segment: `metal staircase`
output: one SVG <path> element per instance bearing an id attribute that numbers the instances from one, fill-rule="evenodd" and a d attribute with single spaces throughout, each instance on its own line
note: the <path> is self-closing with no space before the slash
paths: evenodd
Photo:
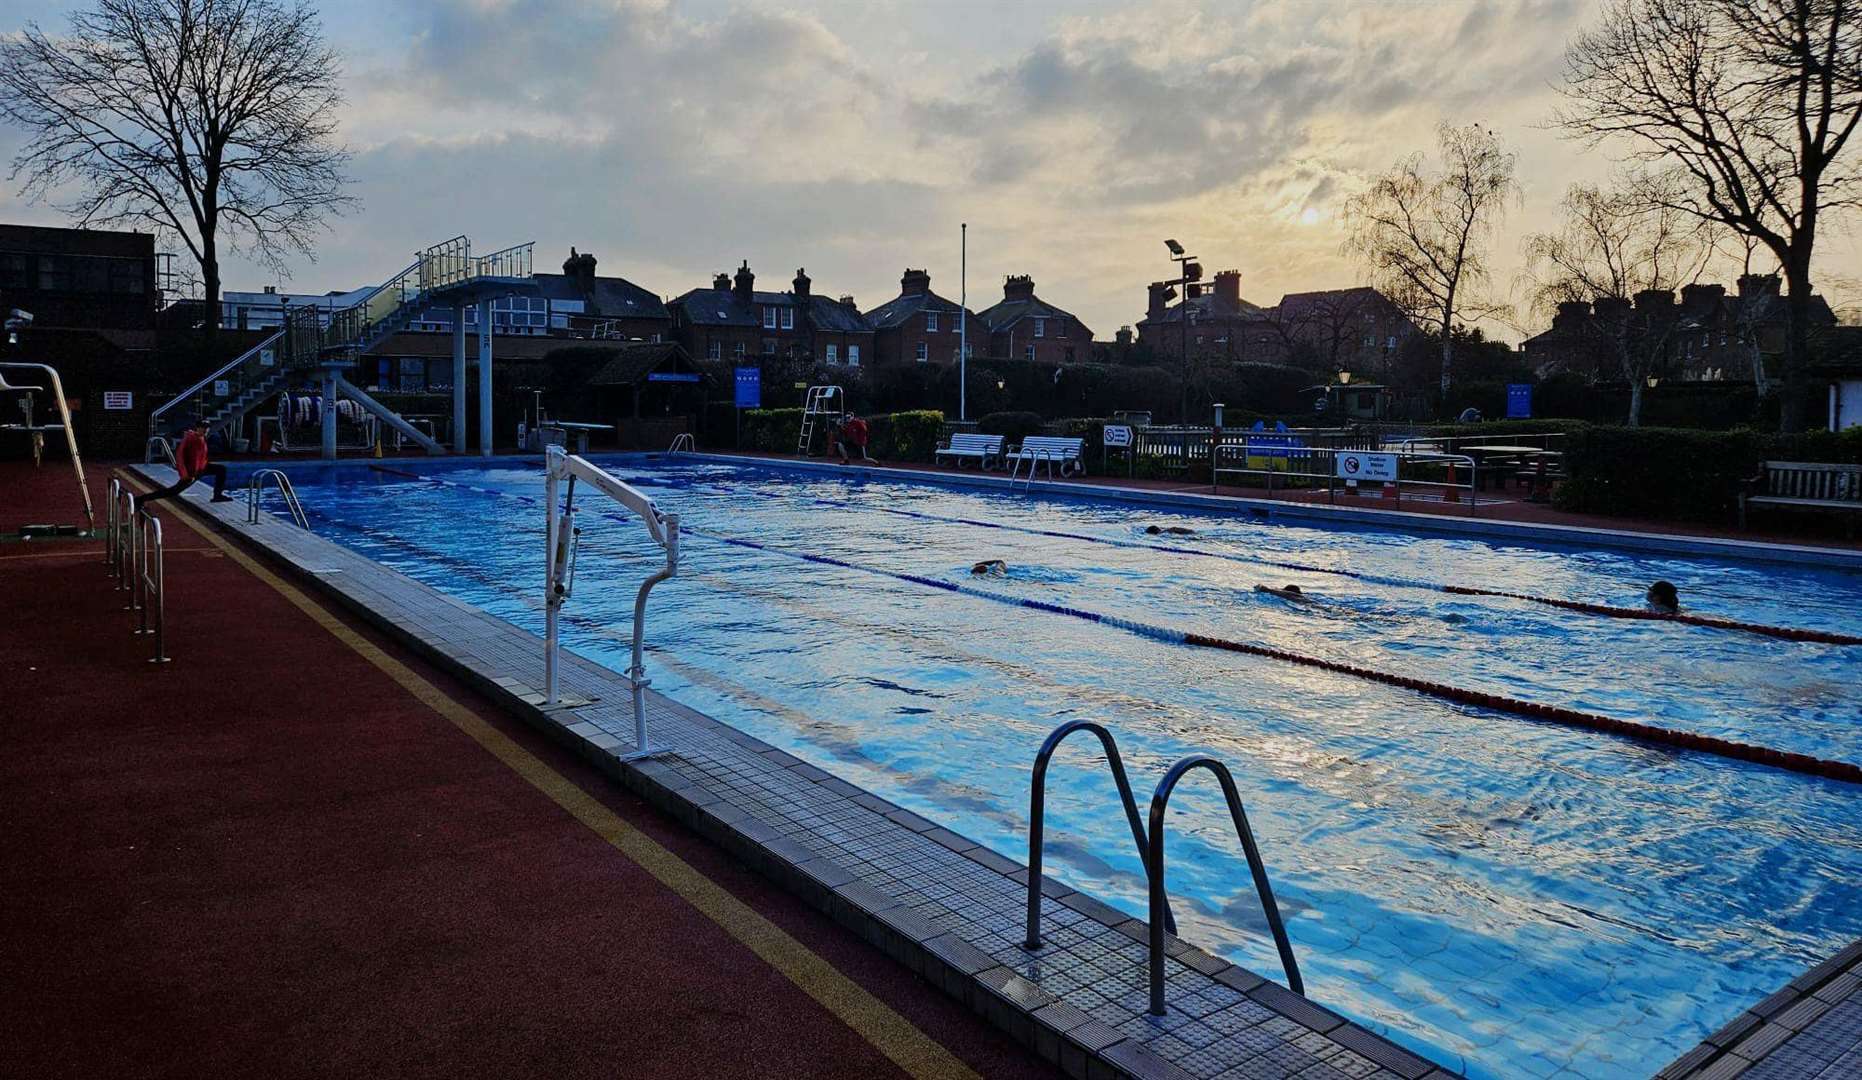
<path id="1" fill-rule="evenodd" d="M 469 240 L 461 236 L 424 250 L 413 262 L 351 306 L 335 311 L 308 305 L 288 314 L 285 326 L 154 411 L 150 417 L 150 436 L 164 434 L 164 427 L 205 415 L 211 428 L 232 436 L 246 416 L 296 379 L 303 380 L 320 371 L 353 369 L 363 356 L 406 327 L 428 308 L 455 303 L 439 294 L 487 280 L 521 281 L 531 278 L 531 243 L 522 244 L 483 256 L 472 256 Z"/>

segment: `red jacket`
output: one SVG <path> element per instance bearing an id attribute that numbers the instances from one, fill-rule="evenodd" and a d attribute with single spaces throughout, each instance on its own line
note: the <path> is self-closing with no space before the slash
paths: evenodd
<path id="1" fill-rule="evenodd" d="M 186 432 L 176 452 L 177 469 L 183 477 L 200 476 L 208 462 L 208 449 L 206 441 L 197 431 L 191 429 Z"/>
<path id="2" fill-rule="evenodd" d="M 856 418 L 847 421 L 843 428 L 843 432 L 847 440 L 857 447 L 865 447 L 868 442 L 868 425 L 864 420 Z"/>

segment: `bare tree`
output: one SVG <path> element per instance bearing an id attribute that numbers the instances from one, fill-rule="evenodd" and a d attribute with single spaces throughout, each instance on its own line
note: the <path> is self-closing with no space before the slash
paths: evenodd
<path id="1" fill-rule="evenodd" d="M 305 253 L 327 217 L 351 201 L 344 192 L 347 152 L 335 141 L 340 69 L 313 10 L 301 1 L 285 7 L 273 0 L 97 0 L 95 8 L 71 16 L 69 33 L 53 37 L 34 25 L 0 43 L 0 117 L 29 134 L 13 163 L 13 175 L 30 197 L 57 202 L 81 226 L 143 226 L 184 243 L 200 266 L 209 328 L 218 327 L 222 250 L 249 251 L 278 270 L 289 252 Z"/>
<path id="2" fill-rule="evenodd" d="M 1810 350 L 1812 259 L 1821 218 L 1828 211 L 1862 205 L 1862 173 L 1855 168 L 1850 140 L 1862 119 L 1862 0 L 1607 0 L 1600 26 L 1574 40 L 1566 55 L 1565 107 L 1557 121 L 1570 135 L 1593 143 L 1623 138 L 1644 165 L 1649 190 L 1672 207 L 1759 241 L 1778 260 L 1786 281 L 1787 326 L 1781 416 L 1784 431 L 1802 430 L 1806 419 L 1803 378 Z"/>
<path id="3" fill-rule="evenodd" d="M 1530 235 L 1525 241 L 1526 273 L 1534 309 L 1548 315 L 1564 302 L 1581 301 L 1593 304 L 1593 316 L 1583 325 L 1596 346 L 1610 356 L 1613 365 L 1630 386 L 1629 426 L 1639 425 L 1645 381 L 1666 353 L 1679 322 L 1678 313 L 1631 301 L 1643 294 L 1667 294 L 1697 279 L 1716 251 L 1709 224 L 1664 204 L 1648 202 L 1638 191 L 1572 185 L 1561 203 L 1565 219 L 1557 232 Z"/>
<path id="4" fill-rule="evenodd" d="M 1477 125 L 1457 127 L 1444 123 L 1438 129 L 1439 168 L 1431 171 L 1420 152 L 1400 162 L 1347 203 L 1345 214 L 1348 233 L 1345 248 L 1368 264 L 1374 286 L 1403 308 L 1417 326 L 1440 335 L 1441 392 L 1445 400 L 1452 386 L 1455 327 L 1506 311 L 1507 304 L 1487 293 L 1486 243 L 1510 202 L 1518 197 L 1514 157 L 1492 132 Z"/>

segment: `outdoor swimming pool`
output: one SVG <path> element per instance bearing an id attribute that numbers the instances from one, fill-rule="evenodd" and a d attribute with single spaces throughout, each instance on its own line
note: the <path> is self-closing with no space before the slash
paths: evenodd
<path id="1" fill-rule="evenodd" d="M 1338 529 L 1074 498 L 977 491 L 871 476 L 617 458 L 608 467 L 643 486 L 688 526 L 680 576 L 653 593 L 648 669 L 657 688 L 1010 855 L 1025 856 L 1028 767 L 1044 734 L 1069 718 L 1099 719 L 1115 732 L 1142 797 L 1178 755 L 1207 748 L 1234 768 L 1312 997 L 1478 1076 L 1645 1077 L 1746 1006 L 1862 932 L 1862 787 L 1535 722 L 1281 661 L 1174 646 L 1121 629 L 900 580 L 898 573 L 969 584 L 972 562 L 1002 557 L 1011 569 L 980 588 L 1498 693 L 1847 761 L 1862 761 L 1862 707 L 1853 684 L 1862 648 L 1785 641 L 1709 628 L 1600 618 L 1509 599 L 1447 595 L 1419 584 L 1454 584 L 1632 606 L 1654 578 L 1674 580 L 1690 610 L 1756 622 L 1855 632 L 1862 575 L 1809 568 Z M 356 467 L 302 472 L 296 480 L 317 532 L 529 629 L 542 628 L 540 468 L 418 466 L 447 485 Z M 1173 799 L 1170 883 L 1182 935 L 1277 979 L 1280 967 L 1214 785 L 1193 784 Z M 1068 882 L 1143 915 L 1142 873 L 1108 776 L 1084 739 L 1063 750 L 1050 775 L 1048 868 Z M 655 560 L 639 526 L 589 514 L 565 642 L 614 668 L 624 668 L 634 588 Z M 1256 593 L 1254 584 L 1300 583 L 1313 604 Z M 1147 524 L 1193 528 L 1189 536 L 1147 536 Z M 799 553 L 831 556 L 861 570 L 799 560 Z"/>

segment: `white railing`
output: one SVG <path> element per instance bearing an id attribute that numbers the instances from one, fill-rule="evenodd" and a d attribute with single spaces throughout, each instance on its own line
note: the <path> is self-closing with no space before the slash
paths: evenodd
<path id="1" fill-rule="evenodd" d="M 63 431 L 67 448 L 75 474 L 76 482 L 82 499 L 87 531 L 94 533 L 95 519 L 90 493 L 86 482 L 67 396 L 58 372 L 48 365 L 22 362 L 0 363 L 0 372 L 10 369 L 41 372 L 48 377 L 52 388 L 52 397 L 60 419 L 59 429 Z M 52 429 L 52 425 L 35 425 L 32 413 L 31 394 L 43 391 L 40 387 L 27 387 L 8 384 L 0 373 L 0 388 L 27 393 L 26 421 L 25 426 L 34 440 L 33 449 L 37 466 L 43 431 Z"/>
<path id="2" fill-rule="evenodd" d="M 250 363 L 262 360 L 266 350 L 273 350 L 273 365 L 261 365 L 261 368 L 278 364 L 276 349 L 285 336 L 287 328 L 281 328 L 173 398 L 154 409 L 149 416 L 149 433 L 152 438 L 158 433 L 160 418 L 173 409 L 193 400 L 195 396 L 222 379 L 233 381 L 232 373 L 239 370 L 241 383 L 245 382 L 245 369 Z"/>
<path id="3" fill-rule="evenodd" d="M 574 524 L 574 493 L 579 478 L 641 518 L 653 542 L 665 551 L 665 566 L 645 579 L 635 597 L 631 664 L 626 676 L 632 689 L 635 724 L 635 750 L 622 759 L 638 759 L 656 752 L 649 743 L 645 717 L 645 690 L 650 684 L 644 673 L 643 652 L 646 601 L 653 586 L 676 575 L 678 559 L 679 515 L 662 513 L 652 499 L 584 459 L 552 446 L 547 452 L 546 493 L 546 587 L 545 696 L 547 706 L 558 705 L 559 614 L 572 592 L 580 529 Z"/>

